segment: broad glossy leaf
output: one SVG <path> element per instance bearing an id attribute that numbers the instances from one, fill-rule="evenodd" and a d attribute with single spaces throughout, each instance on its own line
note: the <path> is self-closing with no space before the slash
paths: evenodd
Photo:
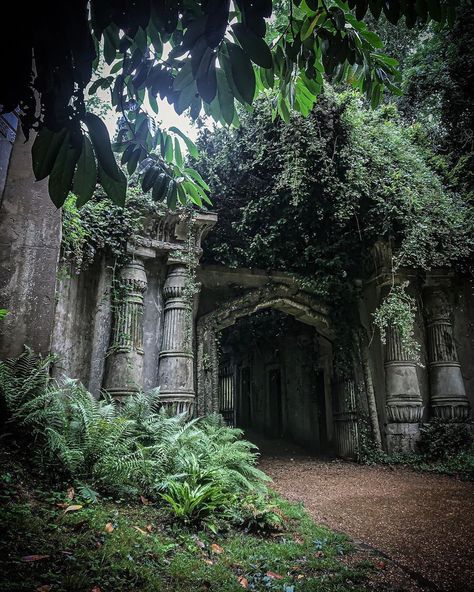
<path id="1" fill-rule="evenodd" d="M 264 39 L 258 36 L 243 23 L 238 23 L 231 26 L 231 27 L 244 51 L 254 63 L 264 68 L 272 68 L 273 64 L 272 55 L 269 48 Z"/>
<path id="2" fill-rule="evenodd" d="M 226 76 L 222 69 L 218 69 L 217 75 L 218 100 L 222 116 L 227 124 L 231 126 L 234 116 L 234 97 L 228 84 Z"/>
<path id="3" fill-rule="evenodd" d="M 103 121 L 97 116 L 91 113 L 87 113 L 84 118 L 84 122 L 88 128 L 90 136 L 97 159 L 103 171 L 109 178 L 114 180 L 120 184 L 123 178 L 123 174 L 120 170 L 115 160 L 111 147 L 108 131 Z"/>
<path id="4" fill-rule="evenodd" d="M 111 178 L 103 168 L 100 161 L 98 163 L 98 179 L 100 184 L 103 188 L 110 199 L 117 205 L 121 207 L 125 205 L 127 182 L 126 178 L 122 171 L 118 169 L 120 174 L 118 180 Z"/>
<path id="5" fill-rule="evenodd" d="M 230 42 L 226 42 L 228 52 L 231 66 L 232 79 L 240 94 L 245 102 L 250 105 L 254 99 L 256 85 L 254 72 L 250 60 L 240 47 Z"/>
<path id="6" fill-rule="evenodd" d="M 193 157 L 197 158 L 199 153 L 197 148 L 195 144 L 180 130 L 174 126 L 173 126 L 169 128 L 169 131 L 174 133 L 178 135 L 184 142 L 189 152 Z"/>
<path id="7" fill-rule="evenodd" d="M 184 162 L 183 158 L 179 141 L 176 137 L 174 140 L 174 149 L 175 161 L 178 167 L 182 167 Z"/>
<path id="8" fill-rule="evenodd" d="M 77 197 L 76 205 L 80 208 L 91 199 L 95 189 L 97 181 L 97 167 L 92 145 L 88 137 L 84 135 L 81 154 L 78 161 L 73 183 L 73 190 Z"/>
<path id="9" fill-rule="evenodd" d="M 196 181 L 202 186 L 204 190 L 209 191 L 210 191 L 210 189 L 208 185 L 203 179 L 199 173 L 194 169 L 187 167 L 184 170 L 185 173 Z"/>
<path id="10" fill-rule="evenodd" d="M 66 128 L 54 132 L 45 127 L 42 127 L 35 139 L 32 149 L 32 157 L 33 171 L 37 181 L 44 179 L 49 175 L 54 165 L 57 155 L 68 132 Z"/>
<path id="11" fill-rule="evenodd" d="M 80 148 L 72 143 L 71 133 L 68 133 L 65 137 L 58 153 L 52 170 L 49 176 L 48 188 L 50 197 L 58 209 L 62 206 L 72 188 L 72 184 L 75 168 L 80 155 Z"/>

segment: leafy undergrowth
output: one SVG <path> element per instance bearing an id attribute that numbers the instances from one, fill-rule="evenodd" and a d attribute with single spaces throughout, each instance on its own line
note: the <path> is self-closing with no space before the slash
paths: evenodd
<path id="1" fill-rule="evenodd" d="M 3 469 L 0 479 L 0 500 L 2 505 L 0 523 L 0 590 L 4 592 L 28 591 L 47 592 L 83 592 L 212 591 L 270 590 L 283 592 L 314 591 L 340 592 L 366 589 L 364 583 L 372 569 L 367 561 L 350 567 L 345 564 L 346 556 L 352 552 L 351 544 L 345 537 L 313 523 L 301 507 L 274 497 L 275 510 L 282 518 L 281 527 L 264 535 L 228 526 L 225 531 L 214 534 L 208 530 L 195 530 L 174 524 L 168 513 L 142 497 L 134 503 L 124 500 L 100 497 L 94 501 L 83 493 L 75 491 L 66 483 L 51 490 L 43 476 L 34 472 L 11 453 L 3 452 L 0 459 Z"/>

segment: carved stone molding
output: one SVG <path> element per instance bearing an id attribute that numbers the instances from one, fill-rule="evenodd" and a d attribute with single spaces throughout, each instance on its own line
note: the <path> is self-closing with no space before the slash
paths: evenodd
<path id="1" fill-rule="evenodd" d="M 424 292 L 425 313 L 428 337 L 428 350 L 430 381 L 430 402 L 434 415 L 446 420 L 463 421 L 469 417 L 470 407 L 466 394 L 453 333 L 453 314 L 452 307 L 445 289 L 436 286 L 426 288 Z"/>
<path id="2" fill-rule="evenodd" d="M 119 281 L 114 296 L 114 310 L 112 338 L 108 354 L 105 388 L 110 394 L 119 399 L 138 392 L 143 387 L 143 315 L 144 297 L 147 287 L 147 280 L 143 260 L 135 259 L 124 266 L 120 273 Z"/>

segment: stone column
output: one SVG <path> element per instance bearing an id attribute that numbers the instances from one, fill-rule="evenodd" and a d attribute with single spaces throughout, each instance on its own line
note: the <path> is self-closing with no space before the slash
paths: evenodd
<path id="1" fill-rule="evenodd" d="M 147 280 L 143 260 L 135 259 L 124 266 L 120 273 L 119 285 L 114 298 L 114 315 L 112 339 L 108 354 L 105 390 L 116 398 L 120 400 L 137 392 L 143 388 L 143 322 L 144 294 L 147 288 Z"/>
<path id="2" fill-rule="evenodd" d="M 452 316 L 452 308 L 445 291 L 441 287 L 425 288 L 424 297 L 428 336 L 428 349 L 430 384 L 430 402 L 434 416 L 447 420 L 462 421 L 468 419 L 470 411 L 463 380 L 453 335 Z"/>
<path id="3" fill-rule="evenodd" d="M 193 322 L 193 291 L 188 285 L 191 281 L 186 264 L 181 260 L 171 256 L 168 260 L 168 274 L 164 285 L 163 292 L 165 302 L 164 313 L 164 328 L 162 345 L 159 357 L 158 383 L 160 388 L 160 402 L 174 414 L 186 412 L 192 415 L 195 397 L 194 386 Z"/>
<path id="4" fill-rule="evenodd" d="M 385 357 L 385 376 L 387 423 L 387 447 L 389 453 L 406 452 L 413 452 L 419 435 L 419 424 L 422 418 L 424 408 L 418 380 L 416 364 L 407 353 L 401 340 L 399 332 L 395 327 L 388 327 L 386 336 Z"/>

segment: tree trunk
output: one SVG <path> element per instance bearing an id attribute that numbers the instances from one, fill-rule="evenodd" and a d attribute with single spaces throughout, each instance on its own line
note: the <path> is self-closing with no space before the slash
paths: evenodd
<path id="1" fill-rule="evenodd" d="M 382 450 L 382 443 L 375 395 L 370 364 L 369 350 L 366 341 L 366 337 L 361 330 L 353 332 L 355 333 L 355 340 L 359 347 L 363 371 L 370 421 L 375 443 L 378 450 Z"/>

